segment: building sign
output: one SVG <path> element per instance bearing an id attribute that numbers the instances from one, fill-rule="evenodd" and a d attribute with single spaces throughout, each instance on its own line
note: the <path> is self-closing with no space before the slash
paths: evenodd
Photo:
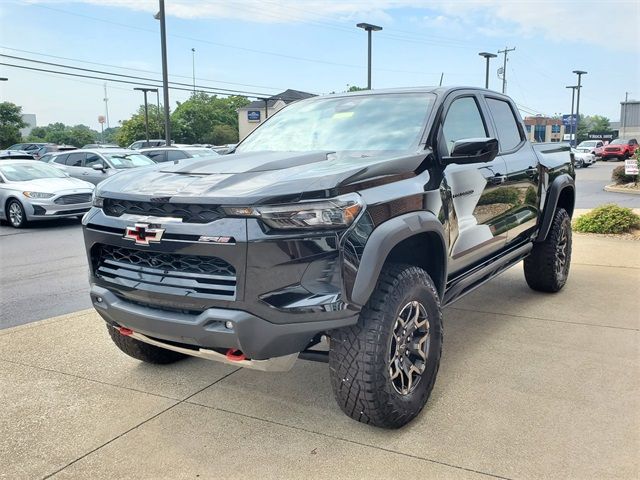
<path id="1" fill-rule="evenodd" d="M 589 132 L 586 137 L 590 140 L 601 140 L 610 141 L 617 138 L 617 134 L 614 132 Z"/>
<path id="2" fill-rule="evenodd" d="M 247 112 L 247 120 L 250 122 L 260 122 L 261 118 L 261 111 L 257 110 L 252 110 Z"/>
<path id="3" fill-rule="evenodd" d="M 638 175 L 639 173 L 638 162 L 636 159 L 632 158 L 630 159 L 626 159 L 625 162 L 625 175 Z"/>

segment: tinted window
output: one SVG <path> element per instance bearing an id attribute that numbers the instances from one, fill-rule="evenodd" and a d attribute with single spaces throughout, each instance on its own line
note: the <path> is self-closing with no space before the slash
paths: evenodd
<path id="1" fill-rule="evenodd" d="M 39 160 L 45 163 L 46 163 L 50 162 L 53 156 L 52 154 L 47 154 L 45 155 L 41 156 Z"/>
<path id="2" fill-rule="evenodd" d="M 512 150 L 518 146 L 522 140 L 520 132 L 516 118 L 508 102 L 501 100 L 491 98 L 487 98 L 489 109 L 496 125 L 498 138 L 500 146 L 500 151 L 507 151 Z M 560 127 L 558 124 L 556 132 L 552 127 L 552 133 L 560 133 Z"/>
<path id="3" fill-rule="evenodd" d="M 68 156 L 67 154 L 61 154 L 63 155 L 58 155 L 54 158 L 53 162 L 64 165 L 65 163 L 66 165 L 66 160 Z"/>
<path id="4" fill-rule="evenodd" d="M 448 156 L 456 140 L 472 138 L 487 138 L 487 133 L 477 103 L 473 97 L 465 97 L 456 100 L 452 103 L 448 111 L 443 127 L 443 135 L 446 153 Z"/>
<path id="5" fill-rule="evenodd" d="M 86 154 L 82 153 L 72 153 L 67 157 L 66 164 L 68 166 L 81 167 Z"/>
<path id="6" fill-rule="evenodd" d="M 153 160 L 156 162 L 162 162 L 166 161 L 164 151 L 147 151 L 142 153 L 144 154 L 144 155 Z"/>
<path id="7" fill-rule="evenodd" d="M 103 165 L 103 161 L 102 161 L 101 157 L 96 154 L 92 153 L 88 153 L 87 155 L 86 153 L 85 167 L 91 168 L 95 165 Z"/>
<path id="8" fill-rule="evenodd" d="M 172 161 L 184 159 L 189 157 L 187 154 L 179 150 L 169 150 L 165 153 L 167 153 L 167 161 Z"/>

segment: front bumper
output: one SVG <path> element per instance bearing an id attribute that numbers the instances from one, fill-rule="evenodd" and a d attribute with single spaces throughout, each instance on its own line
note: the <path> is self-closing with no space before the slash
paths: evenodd
<path id="1" fill-rule="evenodd" d="M 54 197 L 47 199 L 33 199 L 23 198 L 22 200 L 25 206 L 25 210 L 28 220 L 42 220 L 56 218 L 61 218 L 73 216 L 82 216 L 91 209 L 91 201 L 86 202 L 65 204 L 56 203 L 60 197 L 67 195 L 72 195 L 72 193 L 66 192 L 62 192 Z M 92 191 L 80 192 L 90 195 Z"/>
<path id="2" fill-rule="evenodd" d="M 224 308 L 210 308 L 199 314 L 169 312 L 130 303 L 104 288 L 92 284 L 90 296 L 95 309 L 108 324 L 114 327 L 125 327 L 142 336 L 139 340 L 144 341 L 151 340 L 162 343 L 163 347 L 178 347 L 182 353 L 209 358 L 220 361 L 228 349 L 239 350 L 250 360 L 263 360 L 295 354 L 303 350 L 318 333 L 355 324 L 357 320 L 357 314 L 340 319 L 280 324 L 275 324 L 244 311 Z M 217 354 L 202 355 L 201 350 L 211 351 Z M 230 362 L 239 365 L 238 360 Z"/>

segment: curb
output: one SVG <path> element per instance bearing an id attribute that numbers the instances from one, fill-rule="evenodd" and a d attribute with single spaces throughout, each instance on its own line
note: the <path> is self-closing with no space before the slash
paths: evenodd
<path id="1" fill-rule="evenodd" d="M 604 188 L 605 191 L 610 192 L 619 193 L 623 193 L 635 195 L 640 195 L 640 189 L 630 189 L 618 187 L 615 186 L 615 184 L 609 184 L 611 185 L 606 185 Z"/>

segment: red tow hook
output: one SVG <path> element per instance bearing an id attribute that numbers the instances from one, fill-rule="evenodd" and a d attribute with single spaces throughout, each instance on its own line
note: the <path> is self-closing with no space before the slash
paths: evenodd
<path id="1" fill-rule="evenodd" d="M 130 329 L 125 327 L 117 327 L 118 330 L 121 335 L 126 336 L 130 336 L 134 333 L 133 330 Z"/>
<path id="2" fill-rule="evenodd" d="M 245 360 L 246 356 L 241 351 L 237 349 L 229 348 L 226 353 L 226 357 L 228 360 L 236 362 Z"/>

